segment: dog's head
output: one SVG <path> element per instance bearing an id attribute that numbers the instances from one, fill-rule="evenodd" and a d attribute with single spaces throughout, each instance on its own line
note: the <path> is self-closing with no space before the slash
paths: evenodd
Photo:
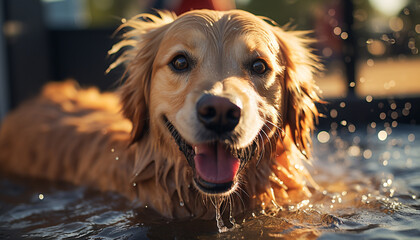
<path id="1" fill-rule="evenodd" d="M 223 12 L 202 10 L 192 11 L 177 17 L 165 12 L 160 12 L 161 17 L 150 15 L 142 15 L 123 24 L 121 28 L 131 28 L 124 35 L 124 39 L 111 50 L 111 54 L 119 52 L 122 48 L 129 47 L 110 68 L 126 62 L 126 79 L 121 88 L 124 115 L 133 122 L 132 138 L 134 142 L 146 137 L 152 138 L 163 150 L 176 148 L 177 154 L 182 152 L 193 171 L 195 186 L 202 192 L 208 194 L 226 194 L 235 189 L 242 169 L 252 160 L 258 161 L 264 148 L 275 148 L 277 138 L 285 138 L 287 128 L 288 135 L 302 152 L 309 153 L 309 132 L 313 125 L 313 118 L 317 113 L 314 102 L 318 100 L 313 81 L 312 74 L 316 66 L 314 57 L 306 47 L 307 40 L 300 37 L 300 33 L 284 31 L 263 19 L 246 12 L 238 10 Z"/>

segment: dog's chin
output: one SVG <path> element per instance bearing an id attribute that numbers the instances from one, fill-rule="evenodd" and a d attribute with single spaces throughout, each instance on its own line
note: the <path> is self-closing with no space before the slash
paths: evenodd
<path id="1" fill-rule="evenodd" d="M 236 189 L 238 185 L 238 181 L 235 179 L 231 181 L 224 183 L 216 183 L 208 182 L 204 180 L 200 177 L 196 175 L 193 182 L 195 187 L 201 192 L 207 195 L 229 195 L 236 190 Z"/>
<path id="2" fill-rule="evenodd" d="M 193 178 L 194 186 L 202 193 L 208 195 L 228 195 L 234 191 L 235 191 L 239 183 L 239 174 L 253 156 L 257 148 L 257 143 L 255 141 L 245 148 L 237 148 L 220 140 L 216 140 L 206 141 L 202 143 L 188 143 L 177 130 L 173 124 L 165 117 L 162 118 L 166 127 L 171 134 L 193 171 Z"/>

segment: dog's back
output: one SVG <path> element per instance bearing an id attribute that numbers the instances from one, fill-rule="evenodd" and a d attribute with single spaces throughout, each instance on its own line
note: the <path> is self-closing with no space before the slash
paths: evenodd
<path id="1" fill-rule="evenodd" d="M 129 168 L 120 168 L 118 162 L 129 161 L 123 166 L 133 166 L 133 156 L 129 156 L 134 151 L 127 151 L 132 124 L 119 113 L 119 99 L 114 93 L 101 94 L 96 88 L 91 88 L 82 90 L 78 88 L 75 82 L 67 81 L 63 83 L 49 83 L 43 90 L 41 96 L 27 102 L 11 113 L 5 118 L 1 126 L 0 135 L 0 163 L 2 171 L 25 176 L 45 178 L 52 180 L 62 180 L 76 183 L 91 184 L 100 189 L 121 191 L 124 187 L 128 188 L 131 173 Z"/>

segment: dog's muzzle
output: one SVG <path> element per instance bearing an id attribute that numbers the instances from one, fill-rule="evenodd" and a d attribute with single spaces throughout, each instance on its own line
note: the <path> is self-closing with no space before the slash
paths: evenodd
<path id="1" fill-rule="evenodd" d="M 256 141 L 247 147 L 238 149 L 221 141 L 217 140 L 210 142 L 195 144 L 188 144 L 170 121 L 165 116 L 164 121 L 167 128 L 176 142 L 180 150 L 185 156 L 187 161 L 192 168 L 194 173 L 194 182 L 196 187 L 201 191 L 207 194 L 225 194 L 235 188 L 237 181 L 237 175 L 245 166 L 249 160 L 253 157 L 258 145 Z M 221 129 L 231 129 L 234 121 L 238 113 L 235 107 L 222 106 L 226 116 L 219 116 L 222 114 L 216 110 L 211 110 L 212 106 L 207 104 L 203 105 L 198 102 L 197 106 L 208 108 L 200 113 L 206 118 L 208 125 L 220 133 Z M 217 104 L 224 99 L 213 99 Z M 220 126 L 226 123 L 230 126 Z M 210 120 L 211 118 L 219 120 Z"/>

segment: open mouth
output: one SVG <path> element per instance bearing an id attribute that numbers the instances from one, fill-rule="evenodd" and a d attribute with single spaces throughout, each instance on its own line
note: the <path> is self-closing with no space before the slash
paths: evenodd
<path id="1" fill-rule="evenodd" d="M 211 142 L 196 144 L 188 144 L 182 137 L 176 129 L 168 119 L 164 117 L 165 124 L 178 145 L 179 149 L 185 156 L 187 161 L 194 171 L 194 183 L 198 189 L 208 194 L 221 194 L 228 193 L 236 187 L 238 173 L 243 169 L 246 164 L 253 156 L 257 148 L 257 144 L 255 141 L 248 147 L 238 149 L 217 140 Z"/>

